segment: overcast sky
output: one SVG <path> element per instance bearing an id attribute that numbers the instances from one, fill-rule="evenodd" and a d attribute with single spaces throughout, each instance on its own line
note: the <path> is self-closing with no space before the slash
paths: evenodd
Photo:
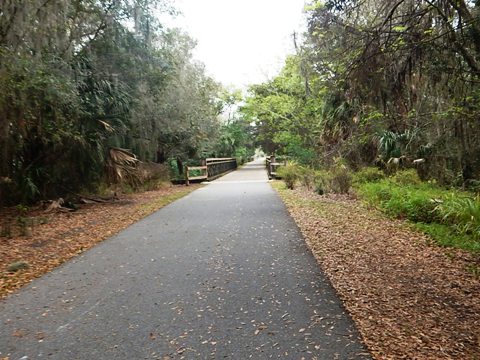
<path id="1" fill-rule="evenodd" d="M 238 88 L 244 88 L 249 84 L 262 82 L 278 73 L 281 68 L 287 54 L 293 52 L 292 32 L 301 30 L 303 23 L 303 14 L 304 0 L 175 0 L 175 6 L 183 13 L 166 25 L 184 28 L 198 43 L 194 56 L 205 64 L 208 72 L 212 77 L 226 85 L 232 85 Z"/>

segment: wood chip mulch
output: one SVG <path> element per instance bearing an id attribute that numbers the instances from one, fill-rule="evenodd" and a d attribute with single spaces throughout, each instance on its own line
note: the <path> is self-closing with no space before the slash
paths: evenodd
<path id="1" fill-rule="evenodd" d="M 309 246 L 332 283 L 358 327 L 374 359 L 480 359 L 480 279 L 471 270 L 480 268 L 480 256 L 460 250 L 441 248 L 433 244 L 430 239 L 414 230 L 404 221 L 389 219 L 374 209 L 369 209 L 359 201 L 347 196 L 319 196 L 304 189 L 286 190 L 282 185 L 274 184 L 301 230 Z"/>
<path id="2" fill-rule="evenodd" d="M 4 233 L 7 225 L 11 236 L 0 236 L 0 299 L 34 279 L 51 270 L 64 262 L 88 249 L 162 207 L 198 188 L 201 185 L 193 185 L 189 187 L 181 186 L 169 186 L 158 190 L 122 196 L 114 202 L 82 205 L 79 210 L 72 212 L 64 212 L 46 213 L 44 208 L 39 207 L 32 209 L 26 214 L 20 214 L 17 208 L 5 208 L 0 210 L 0 227 Z M 34 225 L 28 229 L 31 234 L 21 236 L 20 218 L 26 218 Z M 18 271 L 8 271 L 12 264 L 20 264 Z"/>

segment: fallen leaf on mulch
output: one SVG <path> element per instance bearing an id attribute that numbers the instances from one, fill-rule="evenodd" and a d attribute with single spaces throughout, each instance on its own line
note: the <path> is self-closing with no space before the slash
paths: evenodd
<path id="1" fill-rule="evenodd" d="M 181 186 L 171 186 L 158 190 L 128 195 L 124 195 L 115 202 L 107 203 L 95 203 L 82 205 L 78 211 L 72 212 L 45 213 L 44 209 L 38 208 L 20 216 L 15 208 L 8 208 L 0 210 L 0 227 L 7 228 L 11 231 L 11 237 L 0 237 L 0 298 L 4 297 L 18 288 L 95 245 L 162 207 L 198 188 L 201 185 L 193 185 L 189 187 Z M 22 227 L 18 219 L 29 219 L 31 226 L 29 230 L 30 236 L 22 236 Z M 18 264 L 27 264 L 22 267 Z"/>
<path id="2" fill-rule="evenodd" d="M 441 248 L 432 244 L 427 237 L 411 229 L 406 222 L 388 219 L 377 211 L 368 209 L 357 200 L 344 196 L 319 196 L 303 189 L 292 191 L 277 183 L 274 185 L 300 228 L 309 246 L 332 283 L 358 327 L 367 346 L 375 359 L 480 359 L 480 279 L 467 271 L 468 267 L 480 265 L 479 257 L 460 250 Z"/>

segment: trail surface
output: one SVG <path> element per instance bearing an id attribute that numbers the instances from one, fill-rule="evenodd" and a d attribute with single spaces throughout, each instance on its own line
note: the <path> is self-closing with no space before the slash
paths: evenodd
<path id="1" fill-rule="evenodd" d="M 23 360 L 40 358 L 57 359 L 261 359 L 368 359 L 353 323 L 343 309 L 341 302 L 322 273 L 281 201 L 268 183 L 262 164 L 257 161 L 221 178 L 162 209 L 32 283 L 0 303 L 0 357 Z"/>

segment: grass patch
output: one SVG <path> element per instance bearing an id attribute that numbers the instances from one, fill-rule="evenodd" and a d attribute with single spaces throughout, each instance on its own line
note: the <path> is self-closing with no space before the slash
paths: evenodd
<path id="1" fill-rule="evenodd" d="M 364 183 L 357 188 L 360 195 L 364 199 L 371 205 L 378 207 L 392 217 L 403 218 L 416 222 L 420 222 L 429 223 L 439 221 L 441 217 L 436 208 L 443 197 L 447 196 L 450 192 L 433 187 L 427 183 L 416 185 L 400 185 L 389 179 L 385 179 L 380 181 L 372 183 Z"/>
<path id="2" fill-rule="evenodd" d="M 290 204 L 301 206 L 311 206 L 316 204 L 313 200 L 307 200 L 296 196 L 294 192 L 290 191 L 284 181 L 277 180 L 270 183 L 272 187 L 276 190 L 287 205 Z"/>
<path id="3" fill-rule="evenodd" d="M 278 191 L 286 190 L 287 189 L 286 185 L 283 181 L 273 180 L 275 181 L 271 181 L 270 183 L 273 188 Z"/>
<path id="4" fill-rule="evenodd" d="M 414 227 L 426 234 L 430 236 L 438 245 L 445 247 L 451 247 L 458 248 L 472 252 L 480 252 L 480 242 L 473 240 L 471 236 L 457 233 L 451 228 L 448 225 L 435 223 L 426 224 L 424 223 L 414 223 Z"/>
<path id="5" fill-rule="evenodd" d="M 480 204 L 479 199 L 473 198 L 472 194 L 462 191 L 445 189 L 430 183 L 414 181 L 406 181 L 404 175 L 399 182 L 398 176 L 374 182 L 366 182 L 357 186 L 357 192 L 367 203 L 378 208 L 391 217 L 406 219 L 414 223 L 416 228 L 427 234 L 440 246 L 459 248 L 473 252 L 480 252 Z"/>

